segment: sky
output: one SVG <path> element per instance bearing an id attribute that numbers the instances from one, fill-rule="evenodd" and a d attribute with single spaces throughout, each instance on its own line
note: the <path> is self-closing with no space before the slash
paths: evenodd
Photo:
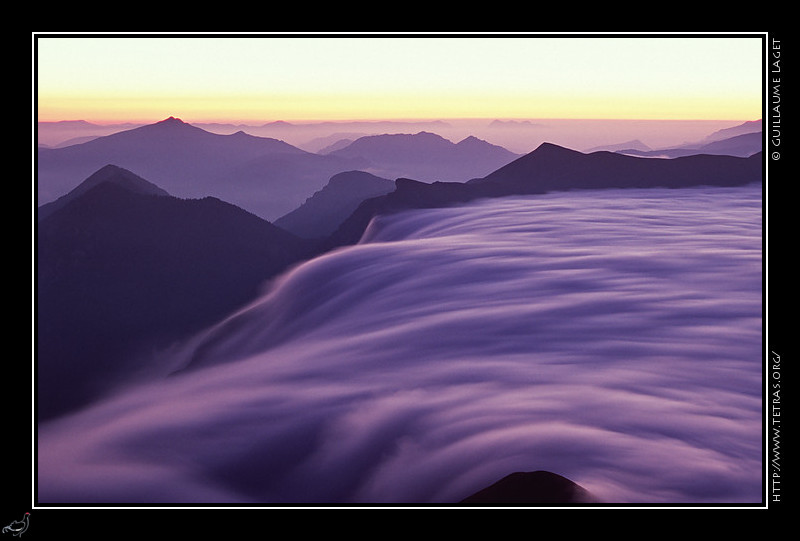
<path id="1" fill-rule="evenodd" d="M 762 36 L 758 34 L 729 36 L 661 35 L 632 36 L 520 35 L 395 35 L 268 35 L 50 34 L 33 34 L 35 111 L 39 121 L 76 120 L 150 122 L 174 115 L 190 122 L 216 122 L 476 118 L 529 118 L 754 120 L 762 117 Z"/>

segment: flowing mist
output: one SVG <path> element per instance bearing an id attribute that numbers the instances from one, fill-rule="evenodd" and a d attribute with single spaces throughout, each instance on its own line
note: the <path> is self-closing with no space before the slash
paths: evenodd
<path id="1" fill-rule="evenodd" d="M 586 191 L 480 201 L 457 208 L 409 211 L 376 219 L 359 245 L 343 248 L 297 266 L 274 281 L 252 305 L 196 337 L 184 350 L 163 360 L 175 373 L 38 428 L 38 500 L 42 502 L 121 503 L 239 502 L 243 504 L 366 503 L 453 503 L 515 471 L 547 470 L 563 475 L 609 503 L 759 503 L 762 492 L 762 247 L 761 184 L 753 187 Z"/>

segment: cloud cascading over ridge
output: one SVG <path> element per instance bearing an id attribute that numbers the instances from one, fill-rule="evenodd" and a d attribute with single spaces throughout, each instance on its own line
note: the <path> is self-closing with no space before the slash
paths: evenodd
<path id="1" fill-rule="evenodd" d="M 452 503 L 515 471 L 549 470 L 568 477 L 608 503 L 753 503 L 761 500 L 761 186 L 729 189 L 614 190 L 480 201 L 457 208 L 410 211 L 376 220 L 361 243 L 306 262 L 283 275 L 254 304 L 197 337 L 181 356 L 170 359 L 181 371 L 39 428 L 38 485 L 40 501 L 258 503 Z"/>

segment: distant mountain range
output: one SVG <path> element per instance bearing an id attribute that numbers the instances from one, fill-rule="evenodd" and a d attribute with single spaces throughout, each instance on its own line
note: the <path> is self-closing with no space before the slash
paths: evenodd
<path id="1" fill-rule="evenodd" d="M 196 123 L 198 127 L 217 133 L 230 133 L 241 130 L 257 136 L 277 138 L 309 151 L 315 152 L 322 147 L 312 148 L 317 145 L 312 141 L 324 133 L 326 137 L 336 133 L 358 134 L 355 138 L 363 136 L 391 133 L 414 132 L 422 130 L 436 131 L 451 128 L 447 122 L 440 120 L 414 121 L 385 121 L 323 121 L 298 123 L 294 122 L 278 121 L 269 122 L 259 125 L 241 125 Z"/>
<path id="2" fill-rule="evenodd" d="M 334 141 L 323 142 L 316 139 L 333 137 L 335 133 L 355 134 L 353 139 L 363 136 L 387 133 L 413 132 L 423 130 L 437 131 L 451 129 L 450 123 L 440 120 L 423 121 L 330 121 L 295 123 L 283 121 L 274 121 L 258 124 L 197 122 L 192 125 L 215 134 L 228 135 L 241 131 L 255 136 L 280 139 L 309 152 L 315 152 Z M 143 126 L 145 124 L 123 123 L 102 125 L 81 120 L 50 122 L 45 121 L 37 123 L 37 139 L 40 146 L 53 148 L 66 146 L 70 140 L 78 142 Z"/>
<path id="3" fill-rule="evenodd" d="M 461 182 L 485 175 L 520 156 L 503 148 L 469 136 L 456 144 L 436 134 L 427 132 L 420 132 L 416 134 L 392 134 L 361 137 L 343 148 L 328 153 L 327 155 L 352 159 L 361 159 L 368 163 L 367 171 L 386 178 L 410 177 L 425 182 L 441 181 Z"/>
<path id="4" fill-rule="evenodd" d="M 542 127 L 546 124 L 536 123 L 529 120 L 503 120 L 497 119 L 492 121 L 489 125 L 490 128 L 497 128 L 501 129 L 506 128 L 531 127 Z"/>
<path id="5" fill-rule="evenodd" d="M 81 120 L 68 120 L 53 122 L 42 121 L 37 123 L 37 142 L 39 147 L 54 147 L 67 146 L 70 140 L 85 142 L 91 139 L 138 127 L 142 124 L 124 123 L 101 125 Z"/>
<path id="6" fill-rule="evenodd" d="M 700 144 L 705 144 L 746 134 L 762 132 L 763 130 L 763 123 L 762 119 L 752 121 L 748 121 L 736 126 L 719 130 L 712 133 L 705 138 Z"/>
<path id="7" fill-rule="evenodd" d="M 600 151 L 625 151 L 630 150 L 642 152 L 650 152 L 652 149 L 638 139 L 620 143 L 603 145 L 585 150 L 584 153 L 590 153 Z"/>
<path id="8" fill-rule="evenodd" d="M 762 130 L 762 120 L 743 122 L 738 125 L 715 131 L 694 142 L 686 142 L 675 146 L 653 148 L 636 139 L 621 143 L 608 143 L 582 150 L 585 154 L 603 150 L 619 152 L 630 155 L 671 158 L 703 153 L 712 154 L 731 155 L 746 157 L 762 150 L 761 134 Z"/>
<path id="9" fill-rule="evenodd" d="M 110 166 L 102 168 L 53 207 L 37 222 L 36 265 L 38 415 L 42 420 L 80 406 L 137 377 L 147 356 L 218 320 L 255 297 L 266 280 L 313 254 L 313 245 L 231 204 L 210 197 L 185 200 L 172 197 L 156 187 L 149 187 L 129 171 Z"/>
<path id="10" fill-rule="evenodd" d="M 688 145 L 684 147 L 658 150 L 644 150 L 633 148 L 620 148 L 617 152 L 633 156 L 673 158 L 701 154 L 727 155 L 731 156 L 748 157 L 763 150 L 763 132 L 757 131 L 715 140 L 701 144 Z"/>
<path id="11" fill-rule="evenodd" d="M 274 220 L 294 210 L 309 197 L 324 187 L 334 174 L 360 169 L 381 176 L 413 176 L 422 180 L 466 180 L 493 170 L 518 156 L 502 148 L 470 137 L 456 144 L 436 135 L 427 133 L 359 138 L 345 148 L 324 155 L 307 152 L 277 139 L 252 136 L 240 131 L 229 135 L 218 135 L 171 117 L 160 122 L 96 138 L 88 142 L 63 148 L 38 148 L 37 200 L 40 206 L 63 195 L 102 166 L 112 164 L 133 171 L 178 197 L 193 198 L 213 196 L 239 206 L 268 220 Z"/>
<path id="12" fill-rule="evenodd" d="M 107 164 L 113 164 L 131 171 L 155 183 L 176 197 L 194 198 L 213 196 L 237 205 L 267 219 L 274 219 L 294 209 L 310 195 L 322 187 L 334 173 L 360 168 L 361 162 L 305 152 L 280 140 L 252 136 L 239 132 L 229 135 L 216 135 L 171 117 L 160 122 L 98 138 L 82 144 L 56 149 L 38 149 L 38 205 L 47 203 L 69 191 L 99 168 Z"/>

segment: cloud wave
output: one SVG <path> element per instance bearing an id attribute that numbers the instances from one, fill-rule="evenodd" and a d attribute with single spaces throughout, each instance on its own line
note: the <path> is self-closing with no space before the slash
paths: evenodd
<path id="1" fill-rule="evenodd" d="M 39 428 L 38 493 L 40 501 L 172 503 L 454 503 L 514 471 L 549 470 L 574 480 L 605 501 L 622 503 L 757 502 L 761 500 L 761 186 L 731 189 L 615 190 L 481 201 L 458 208 L 410 211 L 376 220 L 362 243 L 315 258 L 283 275 L 250 306 L 198 336 L 180 355 L 164 360 L 184 369 Z"/>

